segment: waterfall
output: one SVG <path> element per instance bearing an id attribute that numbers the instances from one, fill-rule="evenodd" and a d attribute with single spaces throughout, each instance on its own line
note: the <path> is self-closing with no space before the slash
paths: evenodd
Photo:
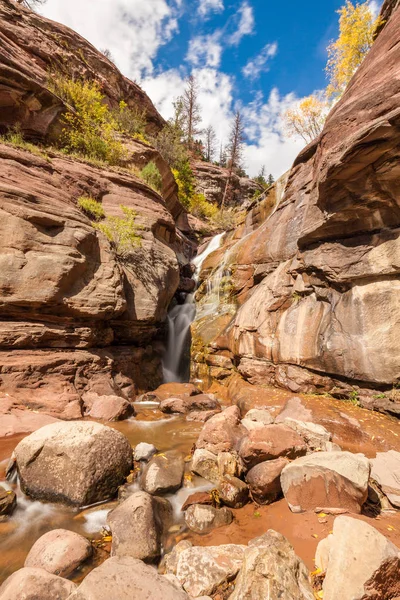
<path id="1" fill-rule="evenodd" d="M 174 306 L 169 312 L 167 316 L 168 338 L 167 347 L 163 359 L 163 374 L 164 382 L 181 382 L 189 380 L 190 372 L 190 326 L 195 317 L 196 309 L 194 298 L 194 293 L 187 295 L 186 299 L 184 304 Z M 207 245 L 203 252 L 196 257 L 192 262 L 196 269 L 193 277 L 197 284 L 202 265 L 205 259 L 214 251 L 220 247 L 224 232 L 213 237 Z"/>

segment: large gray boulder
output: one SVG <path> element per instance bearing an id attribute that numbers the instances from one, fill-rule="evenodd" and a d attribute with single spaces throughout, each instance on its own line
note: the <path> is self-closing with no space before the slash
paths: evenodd
<path id="1" fill-rule="evenodd" d="M 92 555 L 92 547 L 89 541 L 84 537 L 74 532 L 62 529 L 57 529 L 48 532 L 41 536 L 31 548 L 25 561 L 25 567 L 31 567 L 43 569 L 50 573 L 63 577 L 67 577 L 80 565 Z"/>
<path id="2" fill-rule="evenodd" d="M 43 569 L 24 567 L 15 572 L 3 582 L 0 588 L 0 600 L 65 600 L 69 599 L 71 593 L 76 589 L 76 585 L 72 582 L 65 579 L 49 573 Z"/>
<path id="3" fill-rule="evenodd" d="M 238 572 L 242 564 L 245 546 L 229 544 L 227 545 L 183 548 L 177 555 L 176 560 L 170 561 L 166 561 L 167 572 L 176 575 L 183 588 L 194 598 L 204 595 L 210 595 L 216 590 L 218 586 L 233 579 Z"/>
<path id="4" fill-rule="evenodd" d="M 161 538 L 163 531 L 170 526 L 172 519 L 172 507 L 168 500 L 152 496 L 148 493 L 139 491 L 130 496 L 108 514 L 107 521 L 112 533 L 112 539 L 111 556 L 126 556 L 147 561 L 152 561 L 161 555 Z"/>
<path id="5" fill-rule="evenodd" d="M 87 575 L 77 590 L 67 600 L 189 600 L 189 596 L 182 590 L 178 589 L 163 576 L 158 574 L 154 568 L 137 559 L 127 556 L 123 557 L 111 557 Z"/>
<path id="6" fill-rule="evenodd" d="M 387 497 L 391 504 L 400 509 L 400 453 L 394 450 L 390 450 L 387 452 L 378 452 L 375 458 L 371 460 L 371 478 L 377 482 L 382 491 Z"/>
<path id="7" fill-rule="evenodd" d="M 364 600 L 395 599 L 400 595 L 400 550 L 372 526 L 363 521 L 346 516 L 340 516 L 335 519 L 333 527 L 333 533 L 319 543 L 316 555 L 317 567 L 327 571 L 323 584 L 324 600 Z"/>
<path id="8" fill-rule="evenodd" d="M 176 491 L 181 487 L 184 473 L 184 461 L 182 455 L 172 451 L 170 451 L 153 456 L 144 469 L 141 478 L 141 487 L 147 492 L 151 494 L 162 494 Z"/>
<path id="9" fill-rule="evenodd" d="M 107 426 L 93 422 L 58 422 L 43 427 L 22 440 L 15 449 L 15 456 L 22 490 L 31 497 L 52 502 L 63 502 L 70 505 L 83 506 L 104 500 L 113 496 L 132 468 L 132 449 L 127 439 L 119 432 Z"/>
<path id="10" fill-rule="evenodd" d="M 296 459 L 284 468 L 281 475 L 282 490 L 291 510 L 295 512 L 313 511 L 317 509 L 326 510 L 332 509 L 347 512 L 359 513 L 368 495 L 368 482 L 370 470 L 370 465 L 368 460 L 364 455 L 338 451 L 340 452 L 319 452 Z"/>
<path id="11" fill-rule="evenodd" d="M 234 591 L 228 600 L 253 600 L 257 599 L 280 600 L 313 600 L 314 596 L 309 579 L 308 571 L 305 565 L 295 553 L 293 548 L 285 537 L 270 529 L 266 534 L 250 542 L 244 553 L 243 563 L 238 575 Z"/>
<path id="12" fill-rule="evenodd" d="M 185 512 L 185 522 L 189 529 L 197 533 L 206 533 L 214 529 L 230 524 L 234 518 L 232 512 L 228 507 L 217 508 L 208 505 L 194 504 L 189 506 Z"/>

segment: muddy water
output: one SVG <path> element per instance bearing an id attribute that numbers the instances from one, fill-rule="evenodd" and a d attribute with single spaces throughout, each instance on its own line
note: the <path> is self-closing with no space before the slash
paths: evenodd
<path id="1" fill-rule="evenodd" d="M 101 539 L 108 512 L 116 504 L 111 501 L 85 510 L 73 509 L 59 505 L 32 501 L 21 492 L 17 481 L 9 482 L 5 481 L 5 469 L 14 448 L 24 436 L 17 436 L 1 440 L 0 449 L 0 485 L 17 493 L 17 509 L 8 520 L 0 523 L 0 583 L 13 572 L 23 566 L 26 557 L 34 542 L 43 534 L 53 529 L 62 528 L 74 531 L 94 540 Z M 123 422 L 109 424 L 125 434 L 133 447 L 141 441 L 152 443 L 161 451 L 176 450 L 185 455 L 189 454 L 201 428 L 201 424 L 187 421 L 179 417 L 167 418 L 151 406 L 139 406 L 137 417 Z M 177 524 L 181 523 L 180 507 L 190 493 L 196 490 L 208 489 L 212 486 L 198 478 L 191 480 L 185 479 L 185 487 L 172 497 L 169 497 L 173 505 Z M 85 566 L 82 573 L 77 573 L 77 581 L 101 559 L 101 551 L 97 551 L 93 562 Z"/>

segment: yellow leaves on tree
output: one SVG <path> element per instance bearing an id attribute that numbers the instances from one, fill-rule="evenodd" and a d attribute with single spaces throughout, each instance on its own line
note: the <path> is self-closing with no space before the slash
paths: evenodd
<path id="1" fill-rule="evenodd" d="M 330 82 L 327 91 L 328 97 L 340 96 L 344 91 L 353 74 L 360 65 L 373 43 L 373 36 L 377 26 L 383 22 L 380 16 L 375 18 L 371 10 L 369 2 L 353 4 L 350 0 L 347 0 L 346 3 L 338 12 L 340 16 L 339 23 L 339 38 L 328 46 L 328 60 L 326 70 L 328 74 Z"/>
<path id="2" fill-rule="evenodd" d="M 296 108 L 286 110 L 283 116 L 288 136 L 301 136 L 306 143 L 311 142 L 314 138 L 318 136 L 322 129 L 326 117 L 327 107 L 327 103 L 319 99 L 314 95 L 310 95 L 299 102 Z"/>

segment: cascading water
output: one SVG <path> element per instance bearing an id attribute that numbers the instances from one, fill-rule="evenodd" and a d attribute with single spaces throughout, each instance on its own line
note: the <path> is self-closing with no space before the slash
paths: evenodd
<path id="1" fill-rule="evenodd" d="M 169 312 L 167 317 L 168 335 L 168 339 L 166 351 L 163 360 L 163 376 L 165 382 L 180 382 L 189 380 L 190 370 L 190 326 L 195 317 L 196 312 L 196 308 L 194 300 L 194 293 L 187 295 L 186 299 L 184 304 L 174 306 Z M 220 247 L 221 242 L 225 233 L 221 233 L 213 237 L 203 252 L 196 257 L 192 262 L 195 267 L 195 272 L 193 277 L 197 284 L 202 265 L 207 256 Z"/>

